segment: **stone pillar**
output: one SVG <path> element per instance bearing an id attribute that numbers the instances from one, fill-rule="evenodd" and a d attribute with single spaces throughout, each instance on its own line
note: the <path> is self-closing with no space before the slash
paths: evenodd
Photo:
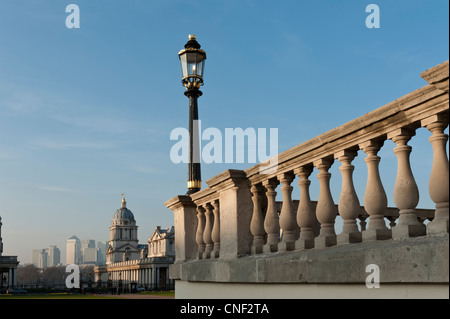
<path id="1" fill-rule="evenodd" d="M 211 204 L 207 203 L 205 206 L 206 211 L 205 212 L 205 228 L 203 236 L 203 239 L 206 245 L 205 250 L 203 254 L 203 259 L 209 259 L 214 248 L 214 243 L 212 239 L 212 231 L 214 220 L 214 218 L 212 210 L 213 208 Z"/>
<path id="2" fill-rule="evenodd" d="M 214 221 L 214 225 L 212 231 L 212 239 L 214 244 L 214 248 L 212 253 L 212 257 L 214 258 L 218 258 L 220 254 L 220 211 L 219 200 L 214 200 L 212 204 L 213 206 Z"/>
<path id="3" fill-rule="evenodd" d="M 334 161 L 331 159 L 321 159 L 314 162 L 314 166 L 319 170 L 318 177 L 320 184 L 320 190 L 318 202 L 316 208 L 316 214 L 317 218 L 320 223 L 320 232 L 319 236 L 315 238 L 315 247 L 318 248 L 326 247 L 336 245 L 337 242 L 335 230 L 334 226 L 336 217 L 338 213 L 331 194 L 329 183 L 331 175 L 328 171 Z"/>
<path id="4" fill-rule="evenodd" d="M 386 226 L 384 219 L 384 215 L 387 209 L 387 198 L 381 180 L 379 173 L 379 167 L 380 157 L 376 155 L 384 143 L 384 141 L 371 140 L 358 145 L 368 156 L 364 159 L 366 163 L 368 171 L 366 188 L 364 198 L 364 207 L 369 216 L 369 222 L 368 229 L 362 232 L 362 237 L 363 241 L 378 240 L 388 239 L 392 237 L 391 232 Z"/>
<path id="5" fill-rule="evenodd" d="M 277 192 L 275 190 L 278 184 L 278 180 L 272 179 L 274 180 L 268 180 L 263 182 L 263 186 L 266 188 L 267 204 L 268 205 L 264 222 L 264 228 L 267 235 L 267 241 L 263 248 L 263 252 L 276 252 L 278 249 L 280 230 L 279 222 L 279 218 L 276 207 L 276 200 L 275 200 Z"/>
<path id="6" fill-rule="evenodd" d="M 195 239 L 197 224 L 195 205 L 190 196 L 182 195 L 173 198 L 165 203 L 165 206 L 174 212 L 174 225 L 176 230 L 175 235 L 175 263 L 183 262 L 194 258 L 197 247 Z"/>
<path id="7" fill-rule="evenodd" d="M 446 147 L 448 136 L 444 131 L 448 124 L 448 115 L 440 114 L 428 118 L 422 121 L 421 125 L 426 127 L 432 134 L 429 138 L 433 151 L 433 161 L 430 179 L 429 182 L 429 193 L 431 198 L 436 204 L 435 218 L 427 226 L 427 230 L 429 234 L 432 234 L 449 232 L 449 164 Z"/>
<path id="8" fill-rule="evenodd" d="M 357 151 L 351 150 L 344 150 L 335 154 L 335 158 L 337 158 L 342 165 L 339 167 L 342 177 L 342 185 L 338 208 L 339 214 L 343 220 L 343 226 L 342 233 L 337 236 L 337 240 L 338 244 L 343 244 L 361 242 L 362 238 L 361 232 L 358 229 L 356 221 L 360 212 L 360 204 L 354 187 L 352 175 L 353 174 L 354 166 L 350 164 L 357 155 Z"/>
<path id="9" fill-rule="evenodd" d="M 17 283 L 17 272 L 15 268 L 11 267 L 10 269 L 9 267 L 8 278 L 8 286 L 11 290 L 11 288 L 15 288 Z"/>
<path id="10" fill-rule="evenodd" d="M 283 199 L 281 211 L 279 219 L 280 227 L 282 230 L 282 241 L 279 243 L 278 248 L 279 251 L 289 251 L 295 249 L 295 242 L 296 240 L 295 231 L 297 227 L 296 220 L 296 212 L 295 212 L 292 200 L 292 193 L 293 187 L 290 185 L 296 176 L 292 173 L 285 173 L 278 176 L 278 180 L 282 183 L 281 190 L 283 195 Z"/>
<path id="11" fill-rule="evenodd" d="M 300 228 L 300 235 L 299 239 L 295 242 L 295 249 L 309 249 L 314 247 L 314 227 L 317 221 L 314 209 L 310 197 L 309 192 L 309 188 L 311 183 L 309 179 L 308 179 L 313 170 L 314 166 L 304 166 L 295 170 L 294 172 L 299 178 L 300 195 L 300 199 L 297 211 L 297 223 Z"/>
<path id="12" fill-rule="evenodd" d="M 150 285 L 150 289 L 154 289 L 154 266 L 152 266 L 149 270 L 149 277 Z"/>
<path id="13" fill-rule="evenodd" d="M 254 185 L 251 187 L 253 206 L 253 212 L 250 227 L 251 232 L 253 236 L 253 240 L 251 250 L 251 254 L 258 254 L 262 253 L 263 249 L 265 232 L 264 227 L 264 220 L 262 212 L 261 203 L 261 199 L 263 190 L 261 185 Z"/>
<path id="14" fill-rule="evenodd" d="M 220 210 L 220 258 L 235 258 L 240 256 L 249 254 L 252 242 L 252 236 L 250 230 L 250 225 L 252 214 L 252 204 L 249 180 L 248 180 L 244 171 L 238 170 L 228 170 L 207 181 L 208 186 L 219 194 Z"/>
<path id="15" fill-rule="evenodd" d="M 396 226 L 392 230 L 392 238 L 398 238 L 422 236 L 426 234 L 426 227 L 421 223 L 418 220 L 415 209 L 419 201 L 419 192 L 411 170 L 410 161 L 411 146 L 407 145 L 408 141 L 415 135 L 415 131 L 402 128 L 391 132 L 386 136 L 390 139 L 397 145 L 394 149 L 398 164 L 396 180 L 394 188 L 394 200 L 396 205 L 399 210 L 399 218 Z"/>
<path id="16" fill-rule="evenodd" d="M 142 278 L 141 282 L 143 287 L 147 289 L 148 289 L 148 276 L 147 278 L 148 272 L 147 273 L 148 269 L 149 268 L 143 268 L 141 273 L 142 277 Z"/>
<path id="17" fill-rule="evenodd" d="M 196 234 L 197 252 L 197 258 L 202 260 L 206 245 L 203 238 L 203 234 L 205 229 L 205 214 L 204 214 L 206 210 L 201 206 L 196 207 L 197 213 L 197 227 Z"/>

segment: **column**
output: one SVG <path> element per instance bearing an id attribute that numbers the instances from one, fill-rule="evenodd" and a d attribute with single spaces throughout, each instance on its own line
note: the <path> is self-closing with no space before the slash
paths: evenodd
<path id="1" fill-rule="evenodd" d="M 203 238 L 203 234 L 205 226 L 205 216 L 204 214 L 205 210 L 202 206 L 198 206 L 196 210 L 197 210 L 197 221 L 198 219 L 196 235 L 197 251 L 197 258 L 201 260 L 203 256 L 203 252 L 205 251 L 205 243 Z"/>
<path id="2" fill-rule="evenodd" d="M 387 198 L 381 180 L 379 173 L 379 167 L 380 157 L 376 155 L 383 145 L 384 141 L 371 140 L 358 145 L 367 155 L 364 160 L 366 163 L 368 171 L 366 188 L 364 198 L 364 207 L 369 216 L 369 222 L 368 229 L 362 232 L 362 237 L 363 241 L 378 240 L 382 240 L 391 238 L 391 231 L 386 226 L 384 219 L 384 215 L 387 208 Z"/>
<path id="3" fill-rule="evenodd" d="M 17 269 L 13 268 L 9 268 L 8 279 L 8 286 L 10 289 L 15 287 L 17 283 L 17 275 L 15 270 Z"/>
<path id="4" fill-rule="evenodd" d="M 445 233 L 449 233 L 449 164 L 446 147 L 448 136 L 444 131 L 448 124 L 448 115 L 443 114 L 439 114 L 426 119 L 421 122 L 421 125 L 426 127 L 432 134 L 429 138 L 433 151 L 433 161 L 431 173 L 429 181 L 429 193 L 431 198 L 436 204 L 435 218 L 427 225 L 427 230 L 429 234 Z"/>
<path id="5" fill-rule="evenodd" d="M 185 261 L 196 258 L 195 253 L 197 249 L 196 239 L 195 241 L 196 233 L 196 225 L 197 223 L 195 206 L 190 196 L 179 195 L 164 203 L 167 208 L 173 211 L 174 217 L 174 225 L 177 230 L 175 233 L 175 249 L 176 263 L 184 262 Z M 151 247 L 149 247 L 150 252 Z"/>
<path id="6" fill-rule="evenodd" d="M 207 203 L 205 206 L 205 227 L 203 237 L 206 247 L 205 245 L 205 250 L 203 254 L 203 259 L 209 259 L 214 248 L 214 243 L 212 239 L 212 231 L 214 220 L 214 218 L 212 210 L 213 208 L 211 204 Z"/>
<path id="7" fill-rule="evenodd" d="M 160 287 L 160 269 L 161 268 L 157 267 L 155 269 L 155 277 L 156 275 L 155 282 L 156 288 L 159 289 Z"/>
<path id="8" fill-rule="evenodd" d="M 394 200 L 396 205 L 399 210 L 399 216 L 397 224 L 392 230 L 392 238 L 400 238 L 422 236 L 426 234 L 426 226 L 418 221 L 415 209 L 419 201 L 419 191 L 412 173 L 410 162 L 410 155 L 412 147 L 407 144 L 411 137 L 415 135 L 415 131 L 402 128 L 389 133 L 387 137 L 393 141 L 397 145 L 394 149 L 398 164 L 396 180 L 394 188 Z"/>
<path id="9" fill-rule="evenodd" d="M 272 179 L 274 180 L 268 180 L 263 182 L 263 186 L 266 188 L 267 204 L 268 205 L 264 222 L 264 228 L 267 235 L 267 241 L 263 248 L 263 252 L 275 252 L 278 250 L 279 236 L 280 230 L 279 221 L 279 217 L 277 213 L 276 206 L 276 202 L 275 198 L 277 193 L 275 190 L 278 184 L 278 180 Z"/>
<path id="10" fill-rule="evenodd" d="M 137 274 L 137 281 L 138 287 L 142 285 L 142 269 L 140 268 L 136 270 Z"/>
<path id="11" fill-rule="evenodd" d="M 258 184 L 251 187 L 253 206 L 253 212 L 250 227 L 251 232 L 253 236 L 253 239 L 251 251 L 252 254 L 259 254 L 263 252 L 264 238 L 265 234 L 264 225 L 264 220 L 262 212 L 261 203 L 261 199 L 263 190 L 262 186 Z"/>
<path id="12" fill-rule="evenodd" d="M 295 242 L 295 249 L 309 249 L 314 247 L 314 227 L 317 221 L 314 210 L 313 205 L 310 198 L 309 189 L 311 183 L 309 177 L 313 170 L 314 166 L 304 166 L 295 170 L 294 173 L 299 177 L 300 197 L 299 205 L 297 211 L 297 223 L 300 228 L 300 235 L 299 239 Z"/>
<path id="13" fill-rule="evenodd" d="M 343 226 L 342 233 L 337 236 L 337 240 L 338 244 L 343 244 L 361 242 L 362 238 L 361 232 L 358 229 L 356 221 L 360 212 L 360 204 L 354 187 L 352 175 L 353 175 L 354 167 L 351 163 L 357 155 L 357 151 L 353 150 L 344 150 L 335 154 L 335 158 L 337 158 L 341 164 L 339 168 L 342 176 L 342 187 L 338 207 L 339 214 L 343 220 Z"/>
<path id="14" fill-rule="evenodd" d="M 220 209 L 220 258 L 226 259 L 229 258 L 236 258 L 250 253 L 252 241 L 252 236 L 250 229 L 252 205 L 250 187 L 250 181 L 248 180 L 245 172 L 240 170 L 228 170 L 207 181 L 208 186 L 219 195 Z"/>
<path id="15" fill-rule="evenodd" d="M 214 258 L 218 258 L 219 257 L 220 249 L 220 213 L 219 200 L 216 200 L 212 202 L 213 207 L 214 221 L 214 225 L 212 231 L 212 239 L 214 243 L 214 248 L 212 253 L 212 257 Z"/>
<path id="16" fill-rule="evenodd" d="M 153 265 L 150 269 L 149 267 L 149 286 L 150 290 L 153 290 L 154 288 L 154 276 L 153 274 L 154 270 Z"/>
<path id="17" fill-rule="evenodd" d="M 319 236 L 315 238 L 315 247 L 319 248 L 336 245 L 337 241 L 334 225 L 336 216 L 337 216 L 338 212 L 333 200 L 330 189 L 329 182 L 332 175 L 328 171 L 334 160 L 330 158 L 325 158 L 314 162 L 314 166 L 319 170 L 318 177 L 320 184 L 320 190 L 319 197 L 316 209 L 316 214 L 317 218 L 320 223 L 320 232 Z"/>
<path id="18" fill-rule="evenodd" d="M 282 239 L 278 246 L 278 251 L 289 251 L 295 249 L 295 243 L 296 239 L 295 235 L 295 231 L 297 227 L 296 220 L 296 212 L 295 212 L 292 200 L 292 193 L 293 187 L 290 185 L 294 179 L 295 175 L 289 172 L 278 176 L 278 179 L 282 185 L 280 189 L 281 189 L 283 195 L 283 199 L 282 206 L 279 219 L 280 227 L 282 230 Z"/>

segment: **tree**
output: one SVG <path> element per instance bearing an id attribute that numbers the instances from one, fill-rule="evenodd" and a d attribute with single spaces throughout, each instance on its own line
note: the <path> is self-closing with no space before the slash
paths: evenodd
<path id="1" fill-rule="evenodd" d="M 64 286 L 65 284 L 65 267 L 48 267 L 43 270 L 42 275 L 42 281 L 44 285 L 52 287 L 60 286 Z"/>
<path id="2" fill-rule="evenodd" d="M 39 270 L 35 265 L 31 264 L 25 266 L 17 268 L 17 281 L 19 285 L 35 285 L 38 283 L 40 276 Z"/>

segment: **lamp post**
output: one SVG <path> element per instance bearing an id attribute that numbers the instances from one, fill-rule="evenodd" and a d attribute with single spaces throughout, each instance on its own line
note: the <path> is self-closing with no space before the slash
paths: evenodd
<path id="1" fill-rule="evenodd" d="M 203 94 L 199 89 L 203 84 L 203 77 L 204 65 L 206 58 L 206 52 L 200 49 L 200 44 L 196 41 L 196 36 L 191 34 L 188 41 L 185 45 L 183 50 L 178 53 L 181 64 L 182 74 L 182 83 L 186 90 L 184 93 L 189 99 L 189 154 L 188 179 L 187 183 L 188 189 L 187 195 L 193 194 L 201 189 L 200 151 L 199 144 L 198 111 L 197 99 Z"/>

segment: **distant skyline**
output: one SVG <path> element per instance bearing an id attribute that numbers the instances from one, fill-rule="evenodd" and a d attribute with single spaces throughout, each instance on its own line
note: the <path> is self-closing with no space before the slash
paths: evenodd
<path id="1" fill-rule="evenodd" d="M 274 1 L 264 0 L 191 0 L 119 0 L 115 1 L 69 0 L 13 1 L 1 0 L 0 5 L 0 194 L 4 255 L 17 255 L 21 264 L 31 263 L 31 249 L 57 244 L 65 260 L 65 241 L 74 234 L 81 239 L 109 240 L 109 228 L 113 215 L 120 206 L 122 193 L 126 193 L 127 206 L 135 215 L 140 243 L 146 243 L 157 224 L 164 228 L 173 225 L 173 213 L 164 206 L 164 202 L 177 195 L 186 193 L 187 165 L 170 162 L 170 150 L 175 142 L 170 140 L 170 132 L 176 127 L 188 127 L 188 102 L 181 84 L 181 69 L 177 54 L 188 40 L 188 34 L 195 34 L 207 55 L 202 95 L 199 99 L 199 115 L 203 128 L 278 128 L 278 149 L 282 152 L 369 112 L 425 85 L 420 73 L 448 59 L 449 2 L 445 0 L 373 0 Z M 419 208 L 434 208 L 427 191 L 432 158 L 427 130 L 418 130 L 412 141 L 411 166 L 420 191 Z M 380 171 L 390 206 L 394 206 L 392 195 L 396 164 L 392 141 L 386 141 L 381 153 Z M 255 164 L 208 164 L 202 163 L 203 188 L 207 180 L 227 169 L 247 169 Z M 354 163 L 355 188 L 362 202 L 366 178 L 364 155 L 360 152 Z M 80 7 L 80 29 L 66 28 L 66 6 L 73 3 Z M 366 28 L 366 6 L 373 3 L 380 7 L 380 29 Z M 338 202 L 340 190 L 340 173 L 336 162 L 332 168 L 331 188 L 334 201 Z M 318 199 L 318 181 L 312 177 L 311 198 Z M 295 179 L 293 197 L 299 199 L 299 189 Z"/>
<path id="2" fill-rule="evenodd" d="M 46 247 L 36 247 L 32 248 L 31 253 L 31 254 L 36 250 L 43 250 L 47 249 L 52 246 L 53 246 L 59 249 L 61 253 L 60 259 L 60 263 L 64 265 L 68 262 L 66 257 L 67 253 L 67 240 L 68 240 L 74 237 L 74 236 L 78 238 L 79 237 L 75 235 L 77 234 L 75 234 L 67 238 L 65 245 L 62 247 L 57 246 L 59 245 L 51 245 L 51 244 Z M 86 241 L 94 241 L 95 243 L 95 248 L 99 248 L 97 243 L 102 243 L 102 244 L 106 243 L 106 245 L 108 244 L 108 240 L 98 240 L 91 238 L 79 238 L 81 242 Z M 32 259 L 30 263 L 34 263 Z M 24 264 L 22 261 L 22 265 Z"/>

